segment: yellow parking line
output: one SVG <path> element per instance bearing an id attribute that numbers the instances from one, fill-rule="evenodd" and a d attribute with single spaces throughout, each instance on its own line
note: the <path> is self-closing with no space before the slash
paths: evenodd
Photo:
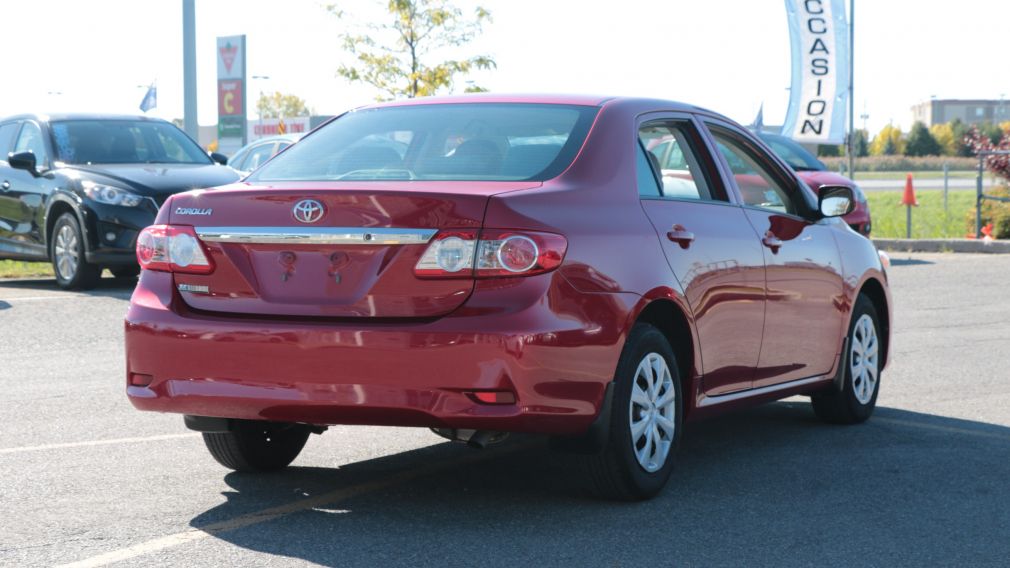
<path id="1" fill-rule="evenodd" d="M 15 447 L 9 448 L 0 448 L 0 455 L 5 454 L 11 454 L 27 452 L 85 447 L 154 441 L 170 440 L 197 437 L 199 433 L 187 433 L 183 434 L 175 434 L 152 436 L 87 441 L 64 443 L 30 446 Z"/>
<path id="2" fill-rule="evenodd" d="M 63 568 L 90 568 L 104 566 L 175 547 L 222 533 L 270 521 L 297 512 L 334 504 L 369 492 L 388 487 L 455 467 L 485 460 L 529 448 L 532 444 L 523 444 L 507 448 L 484 451 L 454 460 L 440 462 L 395 474 L 384 479 L 378 479 L 244 515 L 204 526 L 157 538 L 71 563 L 59 565 Z"/>

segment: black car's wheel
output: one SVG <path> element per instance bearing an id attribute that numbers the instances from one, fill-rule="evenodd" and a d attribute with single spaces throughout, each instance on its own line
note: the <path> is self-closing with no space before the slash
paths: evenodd
<path id="1" fill-rule="evenodd" d="M 50 241 L 50 256 L 53 266 L 57 283 L 62 289 L 89 289 L 95 287 L 100 280 L 101 268 L 87 262 L 85 255 L 85 247 L 83 233 L 75 215 L 71 213 L 65 213 L 56 220 Z"/>
<path id="2" fill-rule="evenodd" d="M 140 267 L 128 265 L 126 266 L 121 266 L 110 268 L 110 271 L 116 279 L 128 280 L 136 278 L 140 272 Z"/>
<path id="3" fill-rule="evenodd" d="M 215 433 L 203 433 L 203 439 L 211 455 L 222 465 L 233 470 L 245 472 L 256 472 L 273 471 L 285 468 L 296 458 L 304 446 L 310 433 L 308 427 L 298 424 L 279 423 L 255 421 L 235 421 L 235 429 L 229 432 Z"/>
<path id="4" fill-rule="evenodd" d="M 601 452 L 585 457 L 592 490 L 601 497 L 624 500 L 638 500 L 651 498 L 663 488 L 672 472 L 675 452 L 681 438 L 682 424 L 682 387 L 674 353 L 664 335 L 652 325 L 638 324 L 632 329 L 619 361 L 615 380 L 608 438 Z"/>
<path id="5" fill-rule="evenodd" d="M 841 424 L 852 424 L 864 422 L 872 415 L 879 390 L 881 370 L 880 366 L 881 356 L 883 351 L 879 333 L 879 321 L 874 305 L 866 296 L 859 295 L 855 304 L 848 334 L 848 348 L 844 380 L 841 390 L 834 389 L 812 396 L 812 405 L 817 416 L 826 422 Z"/>

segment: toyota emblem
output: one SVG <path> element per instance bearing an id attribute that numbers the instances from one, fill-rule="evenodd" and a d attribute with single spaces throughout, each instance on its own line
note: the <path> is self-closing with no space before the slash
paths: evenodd
<path id="1" fill-rule="evenodd" d="M 325 212 L 323 204 L 316 200 L 310 199 L 305 199 L 295 204 L 292 211 L 295 219 L 300 222 L 308 224 L 314 223 L 322 218 Z"/>

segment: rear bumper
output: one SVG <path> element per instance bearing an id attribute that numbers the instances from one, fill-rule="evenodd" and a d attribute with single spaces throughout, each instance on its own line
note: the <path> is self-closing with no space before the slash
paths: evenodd
<path id="1" fill-rule="evenodd" d="M 503 282 L 480 281 L 467 303 L 452 314 L 434 321 L 383 323 L 238 318 L 188 311 L 173 289 L 172 275 L 144 270 L 126 319 L 127 395 L 137 409 L 213 417 L 309 423 L 321 425 L 356 424 L 444 427 L 565 434 L 583 433 L 597 416 L 607 383 L 611 382 L 623 340 L 623 324 L 636 296 L 617 294 L 584 294 L 576 291 L 557 273 Z M 485 390 L 507 390 L 515 394 L 516 404 L 484 404 L 470 393 Z M 130 376 L 135 374 L 151 376 L 148 386 L 130 386 Z"/>

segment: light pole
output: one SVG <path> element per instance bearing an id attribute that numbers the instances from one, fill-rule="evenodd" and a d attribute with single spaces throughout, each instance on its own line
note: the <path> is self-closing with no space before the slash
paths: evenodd
<path id="1" fill-rule="evenodd" d="M 182 0 L 183 24 L 183 59 L 184 75 L 183 79 L 184 97 L 184 130 L 195 140 L 199 140 L 199 131 L 197 109 L 197 93 L 195 11 L 195 0 Z"/>

